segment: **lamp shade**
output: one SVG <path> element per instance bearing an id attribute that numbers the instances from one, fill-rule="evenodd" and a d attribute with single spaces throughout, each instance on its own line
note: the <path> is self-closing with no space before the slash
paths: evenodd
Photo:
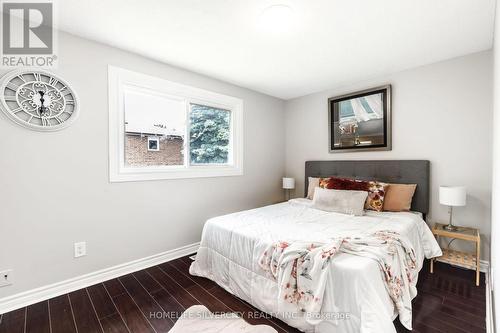
<path id="1" fill-rule="evenodd" d="M 294 178 L 290 178 L 284 177 L 282 180 L 282 185 L 283 189 L 294 189 L 295 187 L 295 180 Z"/>
<path id="2" fill-rule="evenodd" d="M 449 206 L 466 206 L 466 188 L 463 186 L 440 186 L 439 191 L 439 200 L 441 204 Z"/>

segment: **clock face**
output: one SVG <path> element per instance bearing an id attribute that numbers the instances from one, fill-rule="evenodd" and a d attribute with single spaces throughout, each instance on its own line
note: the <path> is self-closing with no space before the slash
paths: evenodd
<path id="1" fill-rule="evenodd" d="M 1 108 L 7 116 L 15 122 L 24 127 L 41 131 L 54 131 L 62 129 L 70 125 L 76 118 L 78 114 L 78 101 L 75 93 L 65 81 L 51 73 L 43 70 L 16 70 L 6 74 L 1 80 L 0 92 Z"/>

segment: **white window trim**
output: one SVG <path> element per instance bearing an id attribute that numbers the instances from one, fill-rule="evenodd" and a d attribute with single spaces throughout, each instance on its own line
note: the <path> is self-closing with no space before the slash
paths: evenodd
<path id="1" fill-rule="evenodd" d="M 234 176 L 243 175 L 243 101 L 237 98 L 185 85 L 113 66 L 108 66 L 109 119 L 109 176 L 110 182 L 117 182 L 151 180 L 188 178 Z M 132 167 L 127 168 L 124 164 L 124 143 L 125 137 L 124 114 L 124 89 L 127 86 L 153 91 L 171 96 L 182 98 L 186 101 L 186 107 L 190 108 L 190 103 L 196 103 L 231 110 L 231 149 L 230 164 L 220 165 L 196 165 L 145 167 L 140 168 Z M 189 159 L 189 133 L 186 133 L 184 157 Z M 189 121 L 189 112 L 187 116 Z"/>

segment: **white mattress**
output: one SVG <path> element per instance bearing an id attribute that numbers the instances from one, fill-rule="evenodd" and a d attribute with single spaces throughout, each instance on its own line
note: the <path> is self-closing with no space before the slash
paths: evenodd
<path id="1" fill-rule="evenodd" d="M 396 332 L 392 322 L 396 315 L 392 301 L 388 295 L 377 263 L 368 258 L 341 253 L 336 255 L 331 265 L 331 272 L 327 283 L 322 312 L 333 315 L 333 319 L 325 321 L 316 326 L 309 325 L 302 318 L 289 314 L 285 315 L 276 313 L 278 285 L 259 268 L 257 260 L 267 246 L 278 241 L 326 241 L 332 237 L 370 234 L 378 230 L 394 230 L 408 237 L 416 252 L 419 272 L 425 256 L 429 258 L 440 254 L 440 249 L 433 236 L 420 214 L 411 212 L 397 213 L 368 211 L 364 216 L 358 217 L 318 210 L 311 207 L 311 201 L 306 199 L 295 199 L 287 202 L 213 218 L 206 222 L 199 251 L 196 258 L 190 269 L 191 274 L 210 278 L 228 291 L 264 311 L 274 315 L 291 325 L 307 332 L 354 332 Z M 335 313 L 349 313 L 349 319 L 335 319 Z"/>

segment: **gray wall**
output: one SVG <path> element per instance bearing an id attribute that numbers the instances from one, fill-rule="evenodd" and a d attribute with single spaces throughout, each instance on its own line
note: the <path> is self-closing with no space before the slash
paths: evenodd
<path id="1" fill-rule="evenodd" d="M 304 162 L 308 160 L 405 159 L 427 159 L 431 161 L 431 211 L 429 217 L 431 221 L 447 219 L 447 208 L 439 204 L 437 192 L 440 185 L 451 184 L 467 186 L 468 191 L 467 206 L 456 208 L 454 216 L 456 224 L 480 227 L 483 237 L 483 258 L 489 258 L 491 180 L 492 118 L 492 52 L 487 51 L 401 72 L 385 77 L 374 79 L 287 101 L 285 105 L 286 117 L 286 157 L 287 175 L 295 177 L 298 185 L 296 195 L 303 195 Z M 393 89 L 393 150 L 386 152 L 364 152 L 333 154 L 328 153 L 327 98 L 379 85 L 391 82 Z"/>
<path id="2" fill-rule="evenodd" d="M 25 130 L 0 115 L 0 269 L 13 268 L 14 285 L 0 289 L 0 298 L 9 295 L 155 254 L 199 241 L 203 225 L 207 218 L 226 213 L 273 203 L 283 198 L 280 182 L 285 170 L 284 163 L 285 156 L 284 107 L 283 101 L 180 69 L 175 68 L 126 52 L 60 32 L 59 39 L 59 67 L 54 71 L 71 83 L 81 99 L 81 114 L 76 123 L 67 129 L 54 133 L 42 133 Z M 244 176 L 139 182 L 108 183 L 108 119 L 107 68 L 109 64 L 244 99 Z M 74 241 L 87 241 L 88 255 L 77 259 L 72 258 Z"/>

